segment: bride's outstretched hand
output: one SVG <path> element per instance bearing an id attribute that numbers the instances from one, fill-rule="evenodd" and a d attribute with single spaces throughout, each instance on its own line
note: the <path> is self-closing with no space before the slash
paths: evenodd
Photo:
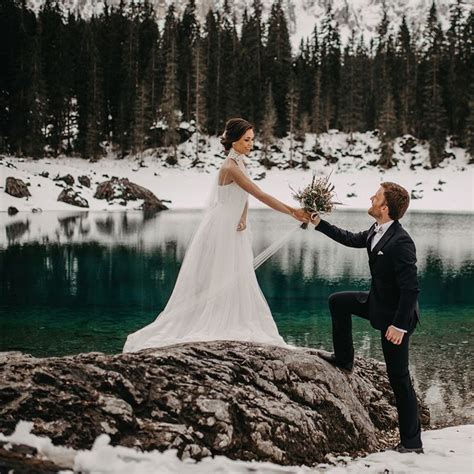
<path id="1" fill-rule="evenodd" d="M 310 215 L 308 212 L 301 208 L 302 209 L 293 209 L 293 212 L 291 213 L 292 217 L 293 217 L 300 222 L 305 223 L 311 222 L 310 221 Z"/>

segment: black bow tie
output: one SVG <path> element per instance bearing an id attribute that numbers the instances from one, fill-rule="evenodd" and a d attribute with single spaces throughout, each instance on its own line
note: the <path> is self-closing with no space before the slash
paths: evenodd
<path id="1" fill-rule="evenodd" d="M 383 226 L 376 223 L 374 228 L 374 232 L 377 233 L 382 234 L 384 232 L 383 227 Z"/>

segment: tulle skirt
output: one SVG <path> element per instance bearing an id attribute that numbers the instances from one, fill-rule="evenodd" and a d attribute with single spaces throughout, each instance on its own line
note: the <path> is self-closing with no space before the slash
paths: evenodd
<path id="1" fill-rule="evenodd" d="M 165 308 L 151 324 L 128 336 L 123 352 L 133 352 L 146 348 L 166 346 L 181 343 L 220 340 L 248 341 L 278 345 L 285 345 L 284 340 L 279 334 L 268 305 L 258 283 L 253 266 L 253 257 L 250 229 L 238 232 L 236 228 L 245 203 L 245 196 L 240 203 L 241 191 L 236 185 L 224 191 L 229 198 L 221 201 L 205 214 L 186 253 L 172 294 Z"/>

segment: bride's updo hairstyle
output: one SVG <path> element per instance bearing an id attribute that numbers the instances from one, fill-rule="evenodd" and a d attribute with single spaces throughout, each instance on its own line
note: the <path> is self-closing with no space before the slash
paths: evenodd
<path id="1" fill-rule="evenodd" d="M 225 130 L 221 138 L 221 143 L 224 147 L 227 152 L 231 149 L 233 143 L 237 141 L 250 129 L 254 128 L 252 124 L 245 120 L 241 118 L 233 118 L 228 120 L 225 127 Z"/>

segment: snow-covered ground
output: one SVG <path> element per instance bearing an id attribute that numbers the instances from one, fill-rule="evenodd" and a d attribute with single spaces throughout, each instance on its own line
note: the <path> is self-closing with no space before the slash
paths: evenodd
<path id="1" fill-rule="evenodd" d="M 304 149 L 309 159 L 310 170 L 305 170 L 300 166 L 288 169 L 289 142 L 287 138 L 279 141 L 270 158 L 278 165 L 267 171 L 259 162 L 261 151 L 255 150 L 247 159 L 249 173 L 254 178 L 259 178 L 265 172 L 265 177 L 256 181 L 262 189 L 289 204 L 296 205 L 291 196 L 290 186 L 295 189 L 305 186 L 310 180 L 313 172 L 319 175 L 330 175 L 343 209 L 368 209 L 369 199 L 382 181 L 394 181 L 404 186 L 412 195 L 410 210 L 458 212 L 474 212 L 474 165 L 469 164 L 469 157 L 463 149 L 447 146 L 446 151 L 450 154 L 437 169 L 429 169 L 427 143 L 418 142 L 410 151 L 403 152 L 401 146 L 410 136 L 398 138 L 394 148 L 395 167 L 385 170 L 372 164 L 379 159 L 380 142 L 373 132 L 354 134 L 355 143 L 348 145 L 348 135 L 337 131 L 331 131 L 318 137 L 322 155 L 312 152 L 316 136 L 308 134 Z M 0 212 L 5 212 L 11 205 L 22 211 L 30 211 L 36 207 L 44 211 L 80 209 L 56 200 L 65 183 L 53 181 L 55 177 L 70 174 L 75 178 L 74 188 L 88 201 L 90 210 L 114 210 L 137 209 L 142 202 L 131 202 L 125 207 L 118 203 L 110 203 L 93 198 L 97 184 L 113 176 L 124 177 L 151 190 L 161 199 L 170 200 L 169 208 L 174 209 L 201 208 L 205 206 L 208 194 L 224 156 L 217 137 L 206 138 L 197 166 L 192 165 L 195 156 L 193 138 L 179 146 L 179 164 L 173 167 L 166 164 L 159 150 L 148 150 L 140 158 L 134 157 L 119 159 L 110 154 L 95 163 L 79 158 L 60 157 L 37 160 L 4 156 L 0 158 Z M 29 183 L 30 198 L 16 198 L 4 193 L 5 181 L 9 175 Z M 92 188 L 82 187 L 76 179 L 85 174 L 91 178 Z M 303 148 L 299 147 L 292 158 L 297 162 L 301 162 Z M 261 203 L 252 198 L 251 207 L 264 207 Z M 48 177 L 40 176 L 44 172 L 48 173 Z"/>
<path id="2" fill-rule="evenodd" d="M 142 474 L 203 473 L 209 474 L 216 473 L 286 473 L 290 474 L 317 473 L 339 474 L 346 473 L 450 473 L 455 474 L 473 472 L 473 447 L 474 425 L 459 426 L 424 432 L 423 437 L 425 454 L 400 454 L 393 451 L 382 452 L 355 459 L 347 457 L 329 458 L 327 463 L 311 468 L 304 466 L 289 467 L 266 463 L 235 461 L 222 456 L 203 459 L 199 464 L 189 459 L 182 461 L 176 456 L 176 451 L 171 450 L 161 453 L 157 451 L 143 452 L 130 448 L 110 445 L 110 438 L 104 433 L 97 438 L 91 450 L 79 451 L 53 445 L 50 439 L 31 434 L 32 423 L 20 421 L 12 435 L 6 436 L 0 433 L 0 441 L 6 441 L 15 444 L 25 444 L 36 448 L 41 455 L 57 464 L 78 472 Z"/>

